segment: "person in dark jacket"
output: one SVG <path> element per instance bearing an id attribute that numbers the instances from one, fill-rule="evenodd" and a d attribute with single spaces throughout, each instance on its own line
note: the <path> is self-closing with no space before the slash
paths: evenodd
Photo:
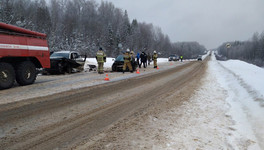
<path id="1" fill-rule="evenodd" d="M 147 66 L 147 56 L 145 52 L 142 52 L 140 56 L 141 62 L 139 66 L 140 69 L 142 64 L 142 62 L 145 69 Z"/>
<path id="2" fill-rule="evenodd" d="M 138 67 L 140 65 L 139 61 L 140 57 L 140 53 L 138 52 L 136 58 L 138 59 L 136 59 Z"/>

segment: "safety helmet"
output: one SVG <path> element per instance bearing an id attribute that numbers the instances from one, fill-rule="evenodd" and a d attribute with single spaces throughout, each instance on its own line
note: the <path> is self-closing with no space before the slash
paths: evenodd
<path id="1" fill-rule="evenodd" d="M 156 51 L 153 52 L 156 53 Z"/>
<path id="2" fill-rule="evenodd" d="M 127 48 L 126 52 L 130 52 L 129 48 L 128 50 Z"/>

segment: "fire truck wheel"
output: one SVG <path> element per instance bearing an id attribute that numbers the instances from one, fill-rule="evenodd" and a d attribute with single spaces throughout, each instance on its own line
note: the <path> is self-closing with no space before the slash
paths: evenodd
<path id="1" fill-rule="evenodd" d="M 4 89 L 11 88 L 13 86 L 15 79 L 15 73 L 14 69 L 12 65 L 8 63 L 0 63 L 0 89 Z"/>
<path id="2" fill-rule="evenodd" d="M 22 62 L 17 65 L 16 72 L 16 80 L 18 84 L 23 85 L 28 85 L 34 83 L 36 79 L 36 76 L 37 74 L 35 65 L 31 62 L 29 61 L 25 61 L 23 62 Z"/>

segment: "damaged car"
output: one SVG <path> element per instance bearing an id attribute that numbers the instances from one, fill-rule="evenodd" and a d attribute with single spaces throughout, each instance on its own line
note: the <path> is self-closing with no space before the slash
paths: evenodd
<path id="1" fill-rule="evenodd" d="M 51 65 L 49 69 L 46 69 L 44 70 L 44 74 L 59 74 L 70 73 L 78 71 L 82 71 L 86 60 L 86 55 L 83 56 L 81 55 L 76 51 L 57 51 L 59 52 L 55 52 L 50 55 L 50 65 Z"/>
<path id="2" fill-rule="evenodd" d="M 123 71 L 124 60 L 124 56 L 123 55 L 119 55 L 115 60 L 113 64 L 112 65 L 112 71 Z M 137 66 L 137 62 L 133 59 L 132 58 L 131 64 L 133 71 L 135 71 L 138 65 Z M 125 71 L 129 71 L 128 66 Z"/>
<path id="3" fill-rule="evenodd" d="M 84 65 L 84 70 L 85 72 L 90 71 L 88 72 L 93 71 L 97 71 L 97 64 L 94 62 L 92 62 L 88 60 L 87 59 Z"/>

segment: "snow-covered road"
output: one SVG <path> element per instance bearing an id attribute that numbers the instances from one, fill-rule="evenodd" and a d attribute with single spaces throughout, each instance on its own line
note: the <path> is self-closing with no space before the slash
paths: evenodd
<path id="1" fill-rule="evenodd" d="M 157 101 L 157 105 L 153 104 L 149 105 L 147 109 L 142 109 L 143 113 L 137 112 L 129 117 L 114 125 L 108 130 L 100 134 L 95 136 L 89 141 L 83 143 L 75 149 L 99 148 L 106 149 L 153 149 L 157 150 L 164 149 L 194 149 L 213 150 L 217 149 L 252 150 L 260 150 L 264 149 L 264 73 L 264 69 L 238 60 L 221 61 L 217 61 L 213 54 L 210 61 L 200 63 L 208 63 L 208 67 L 204 76 L 201 75 L 202 79 L 198 81 L 188 81 L 188 86 L 179 88 L 182 90 L 176 90 L 165 97 Z M 73 76 L 80 82 L 78 86 L 72 87 L 73 89 L 95 85 L 104 83 L 103 79 L 104 75 L 100 76 L 96 73 L 79 73 L 81 74 L 71 75 L 64 77 L 49 77 L 50 79 L 56 78 L 56 82 L 61 84 L 69 79 Z M 39 84 L 51 84 L 42 82 L 40 77 L 39 83 L 26 87 L 22 87 L 1 91 L 1 95 L 2 103 L 6 102 L 3 96 L 10 97 L 10 91 L 19 91 L 23 92 L 23 88 L 33 88 Z M 135 74 L 108 73 L 112 81 L 139 76 Z M 164 63 L 161 63 L 160 71 L 183 65 L 178 62 L 171 63 L 164 59 Z M 13 97 L 6 99 L 14 101 L 19 99 L 15 97 L 26 97 L 18 93 Z M 150 70 L 142 70 L 141 74 L 153 73 L 153 68 L 147 68 Z M 49 90 L 50 87 L 46 85 L 47 94 L 51 94 L 56 90 Z M 88 79 L 92 77 L 96 79 L 91 83 Z M 62 87 L 61 90 L 69 90 L 68 87 Z M 111 67 L 108 63 L 105 67 Z"/>
<path id="2" fill-rule="evenodd" d="M 41 97 L 67 91 L 93 86 L 106 83 L 103 79 L 107 76 L 104 74 L 99 74 L 95 71 L 87 72 L 82 72 L 73 74 L 61 75 L 39 75 L 35 83 L 31 85 L 25 86 L 19 86 L 16 84 L 13 88 L 4 90 L 0 90 L 0 105 L 3 104 L 11 103 L 32 98 Z M 161 71 L 175 67 L 183 64 L 188 63 L 188 61 L 182 62 L 170 62 L 174 65 L 169 65 L 168 59 L 163 58 L 159 58 L 158 61 L 159 66 L 159 70 L 153 68 L 152 62 L 147 68 L 140 68 L 140 74 L 135 73 L 126 73 L 124 74 L 120 72 L 111 72 L 111 67 L 113 63 L 114 59 L 112 58 L 107 58 L 107 62 L 105 64 L 104 68 L 110 79 L 111 80 L 106 82 L 111 82 L 131 78 L 150 73 Z M 87 62 L 97 65 L 95 58 L 87 58 Z"/>
<path id="3" fill-rule="evenodd" d="M 241 61 L 233 60 L 222 62 L 215 59 L 213 54 L 208 64 L 208 68 L 204 77 L 200 82 L 200 86 L 195 91 L 190 98 L 185 96 L 182 92 L 173 94 L 166 98 L 164 106 L 158 105 L 138 116 L 137 119 L 129 119 L 113 126 L 111 130 L 99 136 L 97 140 L 87 143 L 80 149 L 93 148 L 100 145 L 100 148 L 109 149 L 114 149 L 118 147 L 122 149 L 152 149 L 156 150 L 165 149 L 171 150 L 180 149 L 191 149 L 216 150 L 220 149 L 249 150 L 259 150 L 264 149 L 264 109 L 263 105 L 264 79 L 264 69 Z M 187 99 L 180 105 L 170 106 L 180 99 Z M 84 146 L 95 142 L 94 146 Z M 155 111 L 164 109 L 167 111 Z"/>

